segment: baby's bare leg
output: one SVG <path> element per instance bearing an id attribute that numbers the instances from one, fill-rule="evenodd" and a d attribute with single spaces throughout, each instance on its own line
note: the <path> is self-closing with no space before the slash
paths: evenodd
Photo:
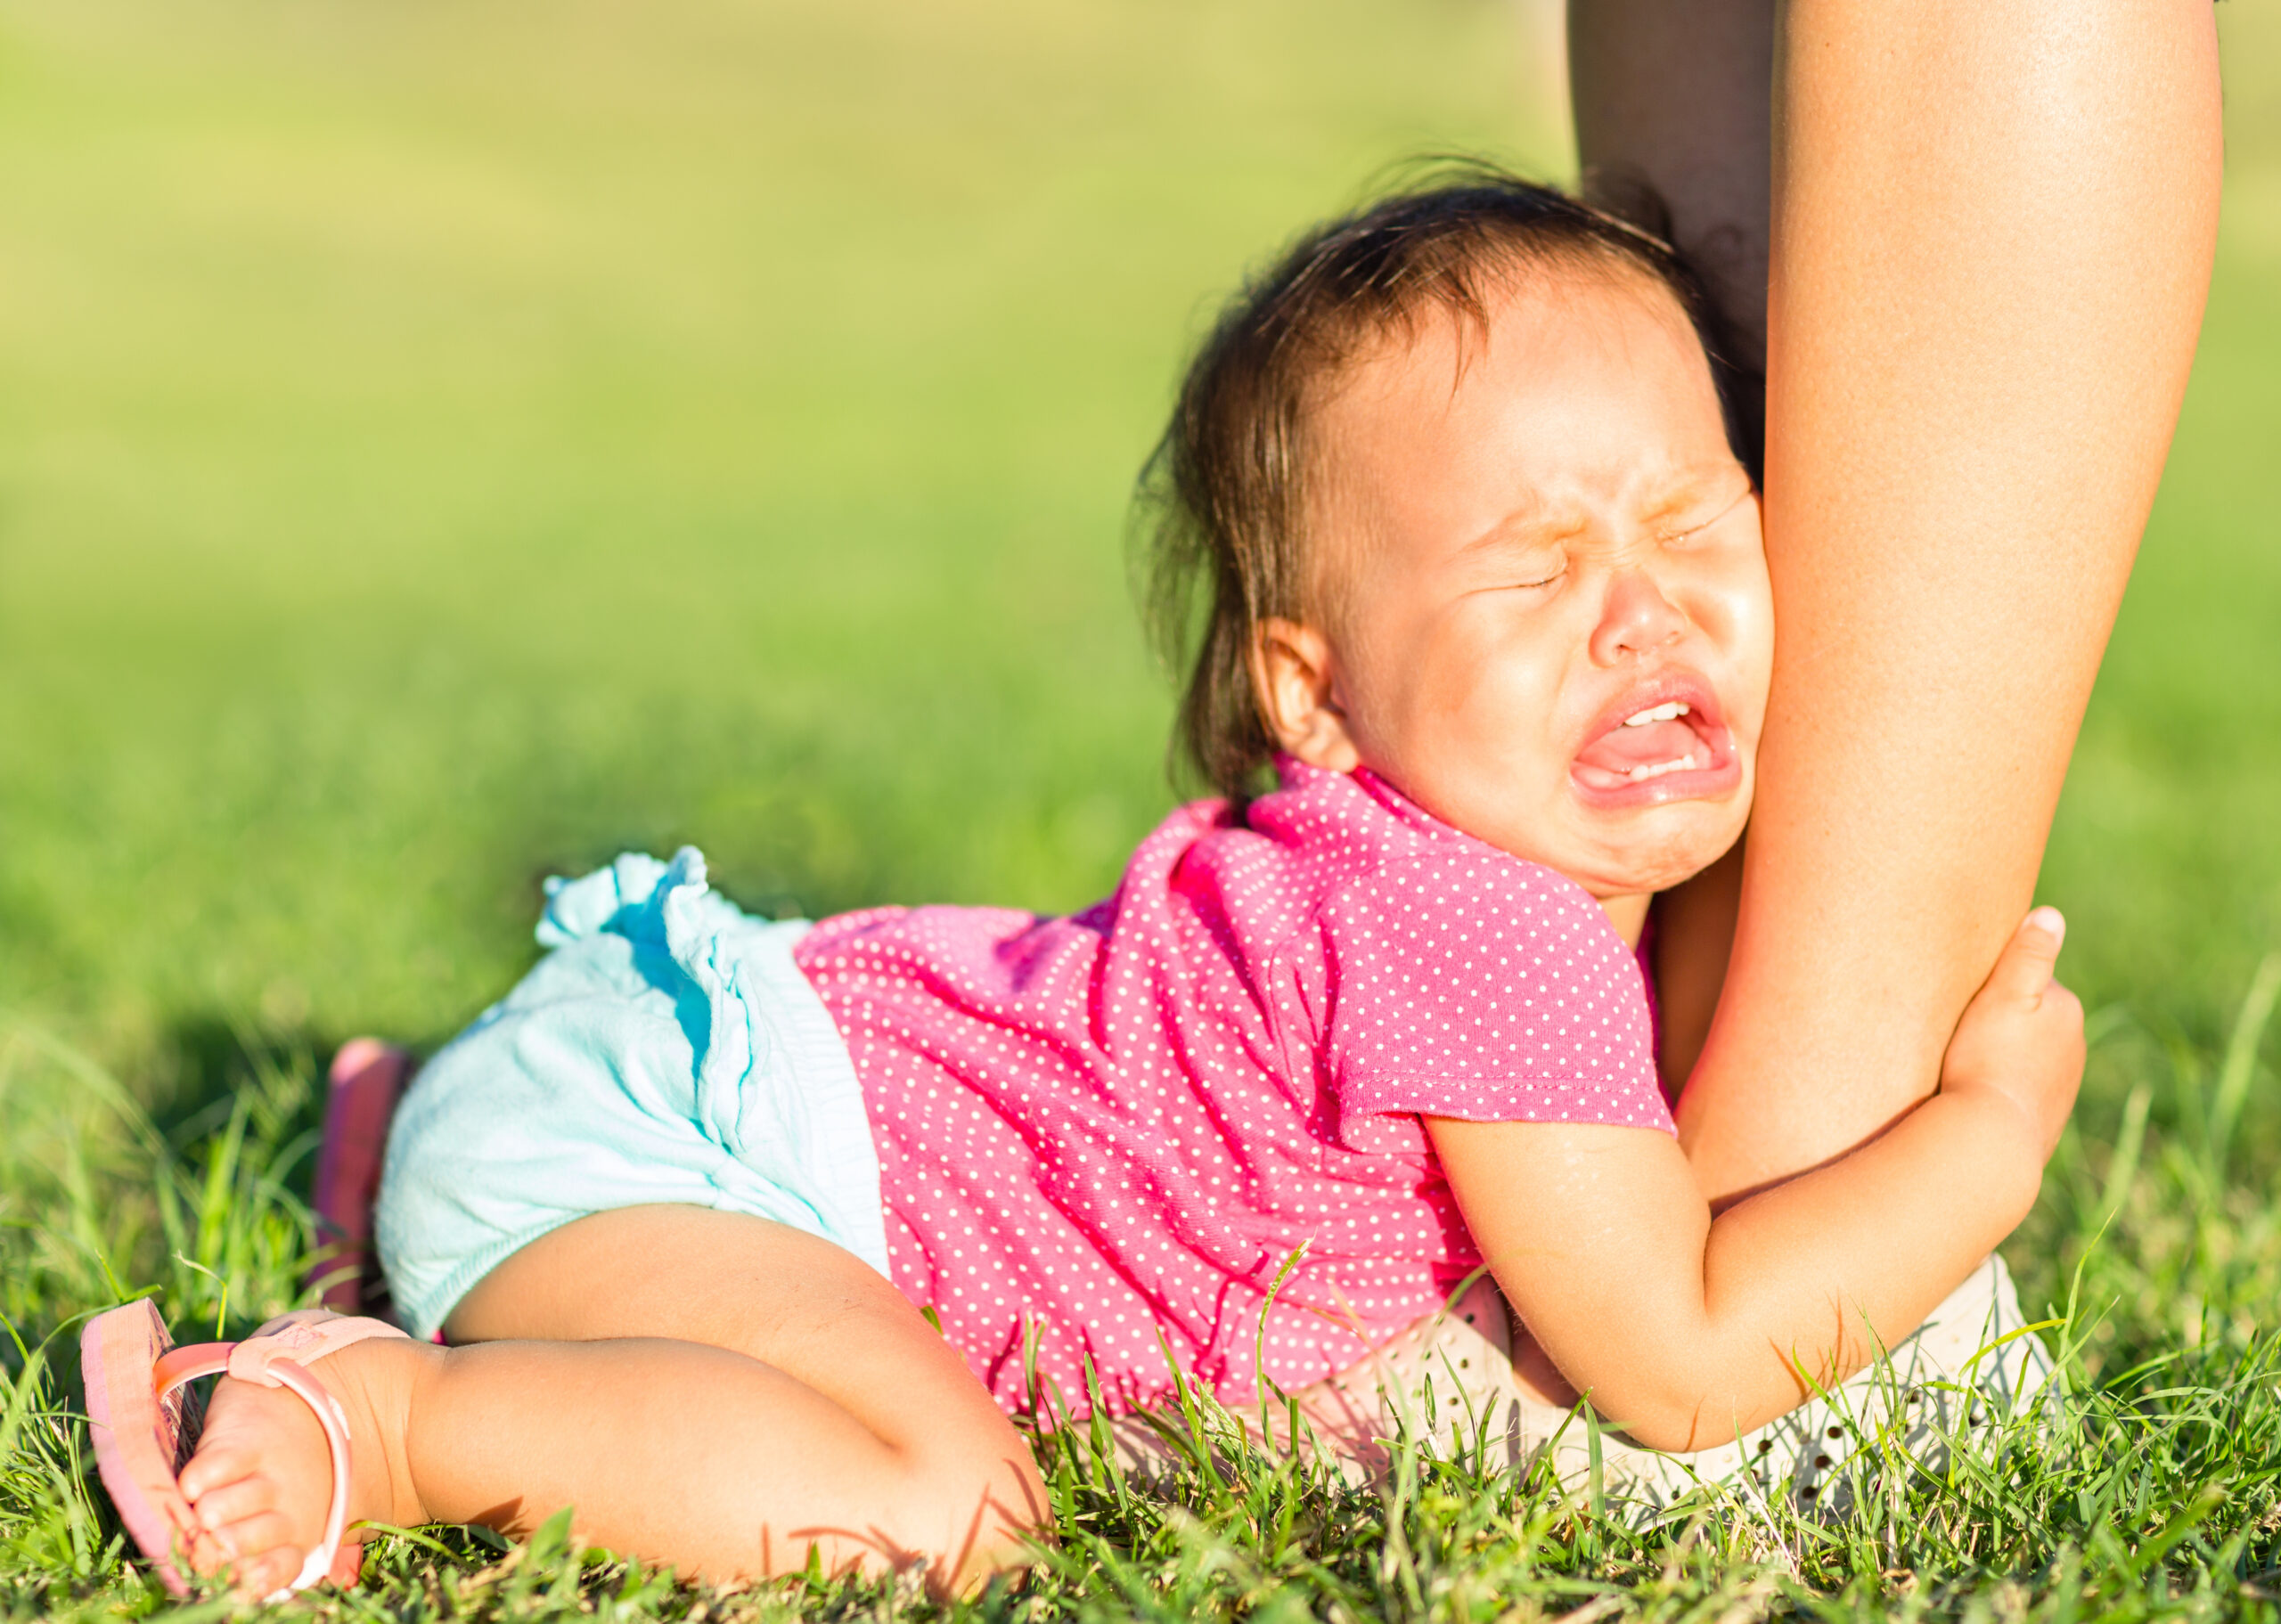
<path id="1" fill-rule="evenodd" d="M 507 1261 L 464 1299 L 448 1326 L 473 1369 L 478 1355 L 525 1360 L 571 1403 L 609 1417 L 589 1424 L 608 1446 L 572 1437 L 560 1400 L 529 1405 L 533 1424 L 557 1436 L 545 1450 L 544 1489 L 533 1473 L 540 1459 L 504 1433 L 494 1463 L 447 1429 L 477 1423 L 482 1403 L 515 1403 L 506 1378 L 422 1410 L 412 1436 L 435 1515 L 493 1522 L 492 1473 L 528 1480 L 507 1524 L 519 1530 L 567 1503 L 578 1506 L 577 1527 L 594 1542 L 717 1577 L 797 1570 L 814 1542 L 830 1567 L 901 1565 L 921 1555 L 941 1560 L 940 1579 L 964 1587 L 1020 1560 L 1018 1535 L 1046 1525 L 1047 1499 L 1027 1446 L 953 1350 L 888 1283 L 842 1248 L 762 1220 L 691 1207 L 653 1206 L 596 1214 L 542 1238 Z M 625 1369 L 570 1357 L 600 1349 L 624 1349 Z"/>
<path id="2" fill-rule="evenodd" d="M 877 1570 L 928 1561 L 938 1588 L 962 1588 L 1021 1560 L 1018 1536 L 1045 1522 L 1046 1498 L 1026 1445 L 957 1356 L 890 1285 L 844 1250 L 760 1220 L 692 1208 L 653 1207 L 596 1215 L 542 1238 L 502 1265 L 463 1302 L 452 1331 L 472 1344 L 444 1350 L 402 1342 L 361 1343 L 314 1367 L 343 1402 L 360 1453 L 356 1515 L 395 1522 L 464 1521 L 521 1535 L 567 1506 L 582 1538 L 708 1579 L 797 1571 L 816 1546 L 827 1568 Z M 234 1557 L 252 1589 L 290 1574 L 323 1519 L 323 1440 L 291 1396 L 225 1381 L 184 1488 L 215 1537 L 196 1555 L 204 1567 Z"/>

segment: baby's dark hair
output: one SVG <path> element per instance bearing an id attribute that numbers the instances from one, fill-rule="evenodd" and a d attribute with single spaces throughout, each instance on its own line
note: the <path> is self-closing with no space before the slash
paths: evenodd
<path id="1" fill-rule="evenodd" d="M 1312 609 L 1304 482 L 1305 414 L 1342 369 L 1388 335 L 1413 331 L 1421 314 L 1435 310 L 1485 327 L 1490 290 L 1498 279 L 1532 271 L 1629 270 L 1668 289 L 1688 315 L 1710 358 L 1736 454 L 1757 477 L 1758 379 L 1737 368 L 1698 281 L 1659 231 L 1661 206 L 1644 193 L 1625 210 L 1648 221 L 1639 224 L 1484 163 L 1443 160 L 1402 189 L 1308 233 L 1232 299 L 1190 364 L 1170 422 L 1141 475 L 1135 551 L 1150 632 L 1169 668 L 1188 670 L 1175 730 L 1173 756 L 1241 806 L 1276 749 L 1253 685 L 1250 648 L 1256 623 L 1268 617 L 1303 618 Z"/>

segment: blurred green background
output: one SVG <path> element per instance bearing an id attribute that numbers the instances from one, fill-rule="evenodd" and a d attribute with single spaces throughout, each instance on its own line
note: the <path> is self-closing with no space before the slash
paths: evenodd
<path id="1" fill-rule="evenodd" d="M 1570 167 L 1542 7 L 1500 0 L 0 0 L 0 1007 L 156 1085 L 214 1031 L 319 1045 L 360 1029 L 433 1042 L 498 993 L 528 959 L 538 877 L 636 846 L 702 844 L 729 893 L 766 912 L 941 899 L 1069 909 L 1100 894 L 1164 806 L 1168 688 L 1146 657 L 1127 597 L 1121 539 L 1128 491 L 1199 323 L 1247 265 L 1407 154 L 1467 148 L 1557 176 Z M 2056 830 L 2043 890 L 2073 915 L 2069 972 L 2090 999 L 2212 1042 L 2281 923 L 2281 16 L 2272 0 L 2221 5 L 2229 78 L 2228 212 L 2203 350 L 2169 475 Z"/>

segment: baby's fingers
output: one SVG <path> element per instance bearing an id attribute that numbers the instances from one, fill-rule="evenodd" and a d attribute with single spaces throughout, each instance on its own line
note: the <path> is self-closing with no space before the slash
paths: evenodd
<path id="1" fill-rule="evenodd" d="M 2016 1001 L 2033 1008 L 2053 984 L 2056 962 L 2064 940 L 2065 922 L 2058 909 L 2044 905 L 2031 911 L 2003 950 L 1983 988 L 1983 995 Z"/>

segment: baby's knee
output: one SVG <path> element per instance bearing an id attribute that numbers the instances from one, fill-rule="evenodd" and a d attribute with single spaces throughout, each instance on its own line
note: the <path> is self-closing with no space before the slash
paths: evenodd
<path id="1" fill-rule="evenodd" d="M 896 1522 L 905 1561 L 926 1560 L 930 1587 L 939 1595 L 969 1595 L 996 1574 L 1028 1566 L 1051 1538 L 1052 1514 L 1044 1485 L 1027 1445 L 1009 1424 L 995 1429 L 971 1429 L 966 1436 L 938 1436 L 905 1449 Z"/>

